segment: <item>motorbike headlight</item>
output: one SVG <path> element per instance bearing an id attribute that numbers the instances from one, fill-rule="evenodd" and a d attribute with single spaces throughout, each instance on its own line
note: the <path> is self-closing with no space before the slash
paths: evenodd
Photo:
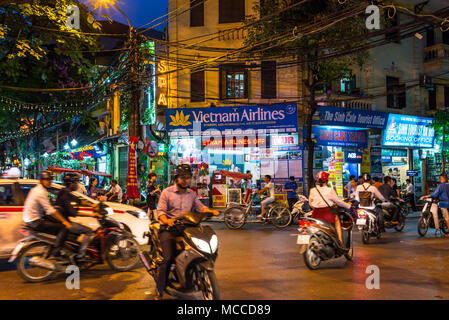
<path id="1" fill-rule="evenodd" d="M 211 248 L 208 242 L 206 242 L 206 241 L 193 237 L 191 238 L 194 244 L 198 247 L 200 251 L 210 254 L 211 252 Z"/>
<path id="2" fill-rule="evenodd" d="M 111 215 L 115 213 L 114 212 L 112 208 L 108 207 L 106 207 L 105 210 L 107 213 L 107 215 Z"/>
<path id="3" fill-rule="evenodd" d="M 210 242 L 210 246 L 213 254 L 214 253 L 217 251 L 218 247 L 218 237 L 216 235 L 212 235 Z"/>
<path id="4" fill-rule="evenodd" d="M 146 211 L 141 210 L 138 210 L 134 211 L 127 211 L 127 213 L 132 215 L 136 217 L 137 218 L 141 219 L 145 219 L 147 216 L 145 212 Z"/>

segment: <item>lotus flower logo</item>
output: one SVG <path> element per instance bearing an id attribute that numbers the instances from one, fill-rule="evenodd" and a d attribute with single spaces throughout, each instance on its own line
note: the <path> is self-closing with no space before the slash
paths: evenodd
<path id="1" fill-rule="evenodd" d="M 176 111 L 176 116 L 170 115 L 170 117 L 172 120 L 173 121 L 169 123 L 169 125 L 174 126 L 186 126 L 192 124 L 190 121 L 188 121 L 190 117 L 190 115 L 188 115 L 184 116 L 183 111 L 180 112 Z"/>

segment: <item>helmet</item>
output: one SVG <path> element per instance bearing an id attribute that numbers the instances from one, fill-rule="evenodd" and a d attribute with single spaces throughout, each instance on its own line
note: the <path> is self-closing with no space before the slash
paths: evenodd
<path id="1" fill-rule="evenodd" d="M 329 173 L 322 171 L 318 172 L 318 173 L 316 177 L 316 180 L 319 182 L 324 182 L 328 181 L 329 175 Z"/>
<path id="2" fill-rule="evenodd" d="M 78 174 L 74 173 L 66 173 L 63 178 L 63 183 L 65 186 L 69 186 L 80 181 Z"/>
<path id="3" fill-rule="evenodd" d="M 39 179 L 42 180 L 53 180 L 54 177 L 52 172 L 48 170 L 44 170 L 46 171 L 41 172 L 39 176 Z"/>
<path id="4" fill-rule="evenodd" d="M 179 164 L 175 169 L 174 174 L 175 172 L 175 178 L 176 178 L 181 175 L 188 175 L 192 176 L 192 170 L 190 166 L 191 165 L 185 164 Z"/>

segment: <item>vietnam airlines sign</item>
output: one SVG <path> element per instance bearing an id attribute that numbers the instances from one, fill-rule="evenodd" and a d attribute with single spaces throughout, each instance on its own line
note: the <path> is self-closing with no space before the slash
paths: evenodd
<path id="1" fill-rule="evenodd" d="M 249 130 L 266 130 L 266 133 L 275 132 L 286 133 L 293 132 L 297 132 L 298 125 L 297 104 L 280 104 L 271 106 L 251 106 L 231 107 L 197 108 L 171 109 L 166 110 L 167 130 L 170 135 L 185 135 L 186 131 L 190 134 L 194 131 L 203 131 L 211 129 L 217 130 L 224 133 L 227 130 L 240 130 L 244 131 Z M 185 134 L 177 134 L 182 131 Z"/>

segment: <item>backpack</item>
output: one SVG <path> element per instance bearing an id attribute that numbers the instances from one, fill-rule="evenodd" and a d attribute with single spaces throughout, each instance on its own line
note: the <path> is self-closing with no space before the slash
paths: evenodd
<path id="1" fill-rule="evenodd" d="M 370 187 L 366 188 L 365 189 L 364 184 L 362 184 L 362 188 L 363 187 L 365 191 L 360 191 L 359 194 L 359 205 L 363 207 L 371 207 L 373 204 L 372 196 L 372 192 L 371 191 L 367 191 L 369 188 Z"/>

